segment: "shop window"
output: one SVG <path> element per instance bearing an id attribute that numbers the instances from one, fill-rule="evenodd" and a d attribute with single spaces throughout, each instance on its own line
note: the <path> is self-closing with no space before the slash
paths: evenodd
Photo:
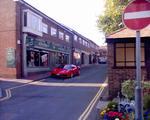
<path id="1" fill-rule="evenodd" d="M 67 64 L 69 59 L 69 56 L 66 54 L 64 54 L 63 57 L 63 64 Z"/>
<path id="2" fill-rule="evenodd" d="M 28 50 L 27 51 L 27 66 L 30 67 L 35 67 L 40 65 L 40 63 L 39 59 L 40 53 L 38 51 Z"/>
<path id="3" fill-rule="evenodd" d="M 44 66 L 44 67 L 48 66 L 48 53 L 40 52 L 40 66 Z"/>
<path id="4" fill-rule="evenodd" d="M 136 65 L 136 58 L 135 53 L 136 55 L 135 48 L 135 44 L 133 43 L 117 43 L 115 46 L 115 66 L 120 67 L 135 67 Z M 145 58 L 144 49 L 144 45 L 142 42 L 141 47 L 141 65 L 144 66 L 145 66 Z"/>
<path id="5" fill-rule="evenodd" d="M 43 52 L 39 50 L 27 50 L 27 67 L 44 67 L 48 66 L 48 53 Z"/>
<path id="6" fill-rule="evenodd" d="M 53 67 L 54 66 L 56 65 L 56 53 L 54 52 L 55 53 L 51 53 L 50 55 L 50 57 L 51 55 L 50 60 L 51 58 L 50 63 Z"/>

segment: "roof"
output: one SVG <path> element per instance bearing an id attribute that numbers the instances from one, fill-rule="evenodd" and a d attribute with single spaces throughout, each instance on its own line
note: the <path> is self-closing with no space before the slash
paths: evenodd
<path id="1" fill-rule="evenodd" d="M 132 38 L 136 37 L 136 32 L 127 28 L 124 28 L 120 29 L 110 34 L 106 35 L 106 39 L 109 38 Z M 141 30 L 141 37 L 150 37 L 150 25 L 145 28 Z"/>

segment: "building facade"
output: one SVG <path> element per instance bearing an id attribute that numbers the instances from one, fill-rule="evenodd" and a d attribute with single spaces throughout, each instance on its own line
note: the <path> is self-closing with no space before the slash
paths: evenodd
<path id="1" fill-rule="evenodd" d="M 109 92 L 109 97 L 112 98 L 116 97 L 121 90 L 121 83 L 126 80 L 135 80 L 136 78 L 136 43 L 135 45 L 136 39 L 136 32 L 128 29 L 127 28 L 123 28 L 111 34 L 106 36 L 106 40 L 108 49 L 107 64 L 108 62 L 108 74 Z M 141 80 L 150 80 L 150 53 L 150 26 L 142 30 L 141 31 L 141 60 L 142 76 Z"/>
<path id="2" fill-rule="evenodd" d="M 1 57 L 0 62 L 0 77 L 9 77 L 18 78 L 29 75 L 33 73 L 36 73 L 44 71 L 50 71 L 50 68 L 59 64 L 67 64 L 71 63 L 79 65 L 92 63 L 92 57 L 90 57 L 93 51 L 94 56 L 97 50 L 98 52 L 98 46 L 93 42 L 87 38 L 83 36 L 75 31 L 57 22 L 29 4 L 22 0 L 12 1 L 14 0 L 1 0 L 0 9 L 0 23 L 0 50 L 2 54 L 0 56 Z"/>

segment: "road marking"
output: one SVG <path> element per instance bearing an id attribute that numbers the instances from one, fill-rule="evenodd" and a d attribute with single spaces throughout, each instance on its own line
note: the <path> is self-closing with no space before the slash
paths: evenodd
<path id="1" fill-rule="evenodd" d="M 47 86 L 56 86 L 61 87 L 59 86 L 66 87 L 97 87 L 104 86 L 104 84 L 90 83 L 54 83 L 40 82 L 36 82 L 38 83 L 34 82 L 34 83 L 29 83 L 33 85 Z"/>
<path id="2" fill-rule="evenodd" d="M 0 99 L 0 102 L 4 101 L 11 98 L 12 96 L 11 91 L 14 89 L 22 87 L 29 85 L 31 85 L 31 83 L 36 82 L 38 81 L 32 81 L 27 83 L 26 83 L 22 85 L 20 85 L 13 87 L 9 88 L 5 90 L 6 96 Z M 38 80 L 40 81 L 44 81 L 43 78 L 42 80 Z"/>
<path id="3" fill-rule="evenodd" d="M 94 98 L 93 99 L 85 110 L 78 119 L 79 120 L 86 120 L 91 112 L 94 106 L 102 93 L 106 85 L 103 86 L 101 87 Z M 107 83 L 108 79 L 107 77 L 104 83 L 105 84 Z"/>
<path id="4" fill-rule="evenodd" d="M 12 87 L 5 90 L 6 96 L 0 99 L 0 102 L 11 98 L 12 96 L 11 91 L 14 89 L 20 88 L 26 86 L 30 85 L 34 85 L 49 86 L 56 86 L 61 87 L 59 86 L 66 87 L 101 87 L 102 88 L 106 86 L 106 84 L 105 83 L 101 84 L 89 83 L 53 83 L 41 82 L 46 80 L 44 79 L 37 81 L 32 81 L 25 83 L 25 84 Z M 94 102 L 93 100 L 92 102 Z"/>
<path id="5" fill-rule="evenodd" d="M 11 91 L 7 89 L 5 90 L 6 96 L 5 97 L 0 99 L 0 102 L 8 99 L 11 97 Z"/>

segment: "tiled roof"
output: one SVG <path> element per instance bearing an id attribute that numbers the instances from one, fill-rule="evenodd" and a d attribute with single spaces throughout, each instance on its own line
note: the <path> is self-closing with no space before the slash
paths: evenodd
<path id="1" fill-rule="evenodd" d="M 136 32 L 127 28 L 124 28 L 120 29 L 116 31 L 111 34 L 106 35 L 106 38 L 131 38 L 136 37 Z M 150 25 L 145 28 L 141 30 L 141 37 L 150 37 Z"/>

